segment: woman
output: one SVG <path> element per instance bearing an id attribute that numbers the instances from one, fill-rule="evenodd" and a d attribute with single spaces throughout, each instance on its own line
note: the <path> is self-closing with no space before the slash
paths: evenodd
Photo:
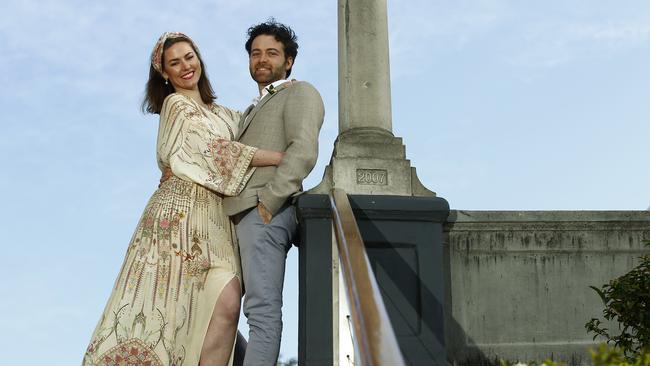
<path id="1" fill-rule="evenodd" d="M 283 154 L 254 148 L 233 141 L 239 116 L 237 112 L 212 103 L 215 98 L 198 50 L 190 38 L 180 33 L 166 33 L 161 36 L 153 50 L 143 110 L 161 115 L 156 153 L 159 167 L 162 171 L 171 168 L 174 176 L 163 183 L 150 199 L 127 250 L 126 257 L 103 315 L 93 335 L 83 361 L 83 365 L 223 365 L 232 363 L 232 353 L 240 307 L 241 289 L 239 255 L 233 228 L 228 217 L 223 214 L 221 204 L 223 195 L 238 195 L 257 166 L 279 165 Z"/>

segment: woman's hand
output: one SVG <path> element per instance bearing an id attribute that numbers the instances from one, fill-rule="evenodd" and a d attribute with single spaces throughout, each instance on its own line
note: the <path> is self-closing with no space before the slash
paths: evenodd
<path id="1" fill-rule="evenodd" d="M 160 188 L 163 183 L 173 176 L 173 174 L 171 168 L 167 168 L 164 170 L 159 182 L 158 188 Z"/>
<path id="2" fill-rule="evenodd" d="M 250 166 L 258 167 L 271 166 L 278 166 L 282 161 L 284 157 L 285 153 L 281 152 L 268 150 L 258 149 L 255 153 L 251 162 Z"/>
<path id="3" fill-rule="evenodd" d="M 272 165 L 279 166 L 283 159 L 285 155 L 285 152 L 274 152 L 276 155 L 276 163 Z"/>

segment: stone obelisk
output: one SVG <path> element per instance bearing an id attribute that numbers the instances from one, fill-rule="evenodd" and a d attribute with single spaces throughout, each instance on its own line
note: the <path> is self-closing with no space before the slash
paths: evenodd
<path id="1" fill-rule="evenodd" d="M 390 77 L 387 13 L 386 0 L 338 0 L 339 104 L 339 132 L 330 163 L 326 168 L 323 181 L 309 193 L 329 193 L 330 188 L 342 188 L 349 194 L 368 194 L 414 196 L 436 196 L 421 184 L 406 155 L 402 139 L 394 136 L 392 130 Z"/>

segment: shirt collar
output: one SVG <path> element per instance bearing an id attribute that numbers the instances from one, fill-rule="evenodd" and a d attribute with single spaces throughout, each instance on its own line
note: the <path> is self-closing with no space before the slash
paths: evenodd
<path id="1" fill-rule="evenodd" d="M 268 85 L 264 88 L 261 91 L 261 95 L 255 98 L 254 97 L 253 104 L 257 105 L 256 104 L 261 100 L 268 94 L 269 94 L 269 89 L 276 89 L 281 85 L 288 81 L 289 80 L 283 79 L 274 82 Z"/>

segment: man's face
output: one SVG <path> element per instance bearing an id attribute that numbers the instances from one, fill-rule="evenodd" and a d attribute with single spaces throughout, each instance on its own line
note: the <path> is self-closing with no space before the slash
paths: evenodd
<path id="1" fill-rule="evenodd" d="M 251 50 L 249 58 L 249 68 L 252 78 L 262 87 L 270 84 L 274 82 L 285 78 L 287 70 L 290 69 L 293 63 L 293 58 L 285 56 L 283 44 L 275 39 L 273 35 L 260 35 L 255 38 L 251 45 Z"/>

